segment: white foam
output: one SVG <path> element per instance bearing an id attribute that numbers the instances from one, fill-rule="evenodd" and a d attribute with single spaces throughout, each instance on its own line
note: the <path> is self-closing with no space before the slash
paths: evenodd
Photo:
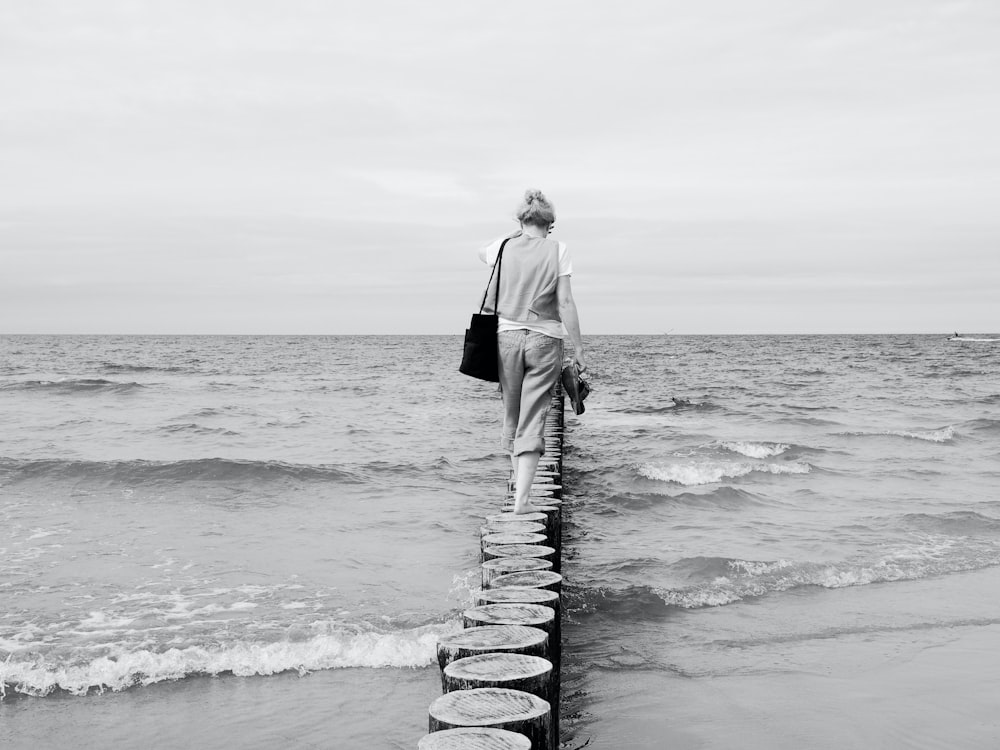
<path id="1" fill-rule="evenodd" d="M 927 535 L 885 551 L 877 559 L 845 561 L 831 564 L 799 563 L 783 560 L 768 562 L 733 560 L 727 564 L 733 571 L 732 576 L 720 576 L 709 582 L 681 589 L 657 589 L 656 593 L 668 604 L 684 608 L 697 608 L 721 606 L 746 599 L 803 586 L 816 586 L 833 589 L 889 582 L 921 579 L 927 577 L 977 569 L 1000 564 L 1000 546 L 988 542 L 972 550 L 954 538 L 934 535 Z"/>
<path id="2" fill-rule="evenodd" d="M 920 440 L 938 443 L 944 443 L 954 438 L 955 434 L 955 429 L 953 425 L 935 430 L 920 431 L 888 430 L 877 432 L 862 432 L 844 433 L 848 435 L 865 436 L 889 436 Z"/>
<path id="3" fill-rule="evenodd" d="M 26 537 L 28 541 L 34 540 L 56 535 L 69 533 L 64 530 L 48 530 L 41 528 L 33 528 L 31 536 Z"/>
<path id="4" fill-rule="evenodd" d="M 947 442 L 953 438 L 955 434 L 954 426 L 949 426 L 938 430 L 909 432 L 905 431 L 891 431 L 886 434 L 940 443 Z"/>
<path id="5" fill-rule="evenodd" d="M 463 574 L 454 574 L 452 584 L 448 594 L 448 600 L 463 608 L 474 605 L 475 593 L 479 591 L 482 573 L 480 567 L 467 569 Z"/>
<path id="6" fill-rule="evenodd" d="M 663 466 L 647 464 L 638 467 L 638 471 L 641 475 L 654 480 L 670 482 L 686 486 L 695 486 L 716 483 L 728 478 L 736 478 L 756 472 L 776 474 L 805 474 L 810 472 L 810 465 L 802 463 L 789 463 L 785 464 L 740 462 L 695 462 L 684 464 L 675 464 Z"/>
<path id="7" fill-rule="evenodd" d="M 353 667 L 382 668 L 424 667 L 436 660 L 436 644 L 442 636 L 460 630 L 461 623 L 449 622 L 395 632 L 359 631 L 355 628 L 335 627 L 328 633 L 269 643 L 239 642 L 219 647 L 193 646 L 156 651 L 146 650 L 125 651 L 120 647 L 111 647 L 111 653 L 91 660 L 53 665 L 37 654 L 32 660 L 18 661 L 12 656 L 0 664 L 0 698 L 9 690 L 42 697 L 56 690 L 64 690 L 75 695 L 84 695 L 90 691 L 119 690 L 197 674 L 214 675 L 227 672 L 239 676 L 270 675 L 293 670 L 303 674 L 317 670 Z"/>
<path id="8" fill-rule="evenodd" d="M 765 561 L 731 560 L 726 564 L 737 573 L 753 576 L 760 576 L 772 573 L 786 569 L 792 566 L 792 563 L 783 559 L 771 562 Z"/>
<path id="9" fill-rule="evenodd" d="M 788 450 L 791 446 L 780 443 L 760 443 L 740 441 L 734 442 L 726 442 L 721 445 L 725 449 L 751 458 L 760 459 L 773 457 L 781 454 Z"/>

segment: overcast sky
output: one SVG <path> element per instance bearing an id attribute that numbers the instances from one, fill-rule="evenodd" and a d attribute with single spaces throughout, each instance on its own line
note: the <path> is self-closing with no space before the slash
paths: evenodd
<path id="1" fill-rule="evenodd" d="M 1000 324 L 1000 5 L 996 0 L 670 0 L 493 2 L 174 0 L 168 2 L 0 0 L 0 333 L 461 333 L 487 278 L 474 250 L 515 227 L 512 213 L 525 187 L 540 187 L 557 206 L 557 235 L 573 251 L 575 292 L 585 333 L 997 332 Z"/>

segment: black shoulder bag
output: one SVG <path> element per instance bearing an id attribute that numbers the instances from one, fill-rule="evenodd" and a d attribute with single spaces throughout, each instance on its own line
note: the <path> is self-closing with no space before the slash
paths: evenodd
<path id="1" fill-rule="evenodd" d="M 472 315 L 470 325 L 465 334 L 463 356 L 459 371 L 466 375 L 489 382 L 499 382 L 499 371 L 497 333 L 499 317 L 498 304 L 501 275 L 502 254 L 504 247 L 511 238 L 506 238 L 501 245 L 498 256 L 485 291 L 479 313 Z M 493 277 L 493 272 L 497 273 L 497 282 L 493 314 L 483 314 L 489 287 Z"/>

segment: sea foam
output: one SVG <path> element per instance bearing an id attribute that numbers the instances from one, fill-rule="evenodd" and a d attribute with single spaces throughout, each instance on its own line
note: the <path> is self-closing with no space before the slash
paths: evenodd
<path id="1" fill-rule="evenodd" d="M 0 662 L 0 699 L 11 692 L 34 696 L 44 696 L 60 690 L 78 696 L 95 692 L 114 691 L 197 675 L 214 675 L 229 673 L 239 676 L 271 675 L 293 670 L 303 674 L 318 670 L 354 667 L 382 668 L 422 667 L 434 663 L 437 641 L 444 635 L 460 629 L 460 622 L 447 622 L 395 632 L 352 632 L 344 630 L 293 641 L 261 642 L 239 642 L 214 646 L 201 645 L 155 651 L 146 649 L 129 650 L 112 645 L 106 654 L 88 659 L 82 649 L 71 661 L 52 661 L 44 657 L 20 658 L 13 652 Z"/>
<path id="2" fill-rule="evenodd" d="M 716 483 L 726 479 L 742 477 L 755 472 L 775 474 L 806 474 L 810 472 L 810 465 L 803 463 L 784 463 L 721 462 L 703 461 L 694 463 L 664 465 L 644 464 L 637 468 L 639 474 L 646 478 L 688 486 L 695 486 Z"/>
<path id="3" fill-rule="evenodd" d="M 759 443 L 751 442 L 738 441 L 734 442 L 726 442 L 722 443 L 722 447 L 729 451 L 737 453 L 751 458 L 760 459 L 768 458 L 780 455 L 788 450 L 790 446 L 786 444 L 778 443 Z"/>

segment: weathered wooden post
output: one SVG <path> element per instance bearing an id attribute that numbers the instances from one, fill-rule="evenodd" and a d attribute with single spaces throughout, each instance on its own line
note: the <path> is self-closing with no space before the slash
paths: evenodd
<path id="1" fill-rule="evenodd" d="M 524 735 L 506 730 L 484 727 L 464 727 L 439 731 L 424 736 L 418 743 L 417 750 L 531 750 L 531 741 Z"/>
<path id="2" fill-rule="evenodd" d="M 485 522 L 480 528 L 480 537 L 495 533 L 540 533 L 544 535 L 545 527 L 543 523 L 532 522 L 528 521 L 515 521 L 511 522 Z"/>
<path id="3" fill-rule="evenodd" d="M 552 570 L 552 561 L 534 557 L 521 557 L 513 558 L 503 557 L 486 560 L 481 564 L 482 578 L 482 589 L 491 588 L 496 578 L 515 572 L 546 570 Z"/>
<path id="4" fill-rule="evenodd" d="M 547 570 L 538 570 L 536 571 L 525 571 L 506 574 L 493 579 L 491 588 L 524 587 L 548 589 L 557 593 L 561 592 L 562 575 Z"/>
<path id="5" fill-rule="evenodd" d="M 539 628 L 521 625 L 484 625 L 466 629 L 442 638 L 437 645 L 437 657 L 441 671 L 454 660 L 484 653 L 497 652 L 523 654 L 548 658 L 550 651 L 550 639 L 547 632 Z"/>
<path id="6" fill-rule="evenodd" d="M 502 688 L 478 688 L 469 690 L 459 690 L 446 693 L 432 703 L 429 710 L 429 732 L 462 727 L 490 727 L 512 731 L 525 735 L 531 742 L 532 750 L 557 750 L 552 744 L 551 707 L 548 701 L 526 692 Z"/>
<path id="7" fill-rule="evenodd" d="M 514 544 L 484 546 L 482 550 L 483 561 L 503 557 L 534 557 L 547 560 L 555 565 L 553 557 L 556 551 L 554 547 L 541 544 Z"/>
<path id="8" fill-rule="evenodd" d="M 465 690 L 482 687 L 501 687 L 526 691 L 551 702 L 551 689 L 552 663 L 547 659 L 541 657 L 504 653 L 488 653 L 463 658 L 452 662 L 443 671 L 443 680 L 444 692 L 450 692 L 454 690 Z"/>
<path id="9" fill-rule="evenodd" d="M 478 606 L 463 611 L 463 623 L 465 628 L 474 628 L 485 625 L 524 625 L 538 628 L 550 635 L 550 648 L 552 644 L 551 638 L 555 626 L 553 609 L 542 605 L 519 603 L 499 603 Z"/>

